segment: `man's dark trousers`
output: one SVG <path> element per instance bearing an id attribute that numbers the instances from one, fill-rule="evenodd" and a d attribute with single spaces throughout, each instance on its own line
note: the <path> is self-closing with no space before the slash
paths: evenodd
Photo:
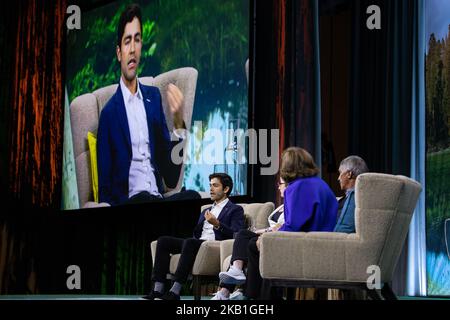
<path id="1" fill-rule="evenodd" d="M 164 282 L 166 281 L 166 277 L 170 267 L 170 259 L 172 254 L 181 254 L 174 277 L 174 281 L 181 283 L 185 283 L 191 271 L 195 261 L 196 256 L 200 248 L 201 243 L 205 241 L 193 238 L 189 238 L 185 239 L 168 236 L 163 236 L 158 238 L 154 264 L 153 271 L 153 281 Z"/>

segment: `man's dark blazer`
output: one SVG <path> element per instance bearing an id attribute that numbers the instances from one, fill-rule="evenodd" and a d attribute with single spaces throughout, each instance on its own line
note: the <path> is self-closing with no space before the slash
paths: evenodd
<path id="1" fill-rule="evenodd" d="M 244 228 L 244 212 L 242 207 L 233 203 L 229 200 L 220 213 L 218 219 L 220 222 L 220 226 L 218 230 L 214 229 L 215 236 L 215 240 L 221 240 L 232 239 L 234 234 Z M 201 212 L 198 222 L 194 230 L 193 234 L 194 238 L 199 239 L 201 236 L 205 219 L 204 215 L 206 211 L 211 209 L 213 207 L 209 207 Z"/>
<path id="2" fill-rule="evenodd" d="M 125 106 L 120 84 L 115 93 L 107 103 L 103 109 L 100 116 L 97 137 L 97 153 L 99 201 L 108 203 L 112 205 L 122 204 L 128 200 L 129 190 L 129 173 L 132 157 L 131 138 Z M 139 83 L 143 98 L 147 119 L 151 160 L 159 192 L 163 194 L 164 190 L 162 178 L 168 187 L 175 187 L 178 181 L 181 165 L 175 165 L 171 160 L 171 150 L 177 142 L 171 142 L 162 106 L 160 93 L 158 87 L 146 86 Z"/>

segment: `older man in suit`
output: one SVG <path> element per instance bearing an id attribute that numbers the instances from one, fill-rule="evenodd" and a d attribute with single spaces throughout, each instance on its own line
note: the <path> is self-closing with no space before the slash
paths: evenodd
<path id="1" fill-rule="evenodd" d="M 346 194 L 344 198 L 339 201 L 343 204 L 342 209 L 339 210 L 337 223 L 333 232 L 354 233 L 355 231 L 355 202 L 354 193 L 356 180 L 357 176 L 368 171 L 367 163 L 359 156 L 352 155 L 341 161 L 339 168 L 339 175 L 338 180 L 340 184 L 341 190 L 345 191 Z"/>

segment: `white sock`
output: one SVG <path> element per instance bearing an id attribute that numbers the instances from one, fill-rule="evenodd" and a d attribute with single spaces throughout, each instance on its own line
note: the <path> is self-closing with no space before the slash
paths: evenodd
<path id="1" fill-rule="evenodd" d="M 235 260 L 232 265 L 235 268 L 239 270 L 243 270 L 243 261 L 241 260 Z"/>
<path id="2" fill-rule="evenodd" d="M 221 290 L 222 294 L 226 297 L 229 298 L 230 294 L 230 291 L 226 288 L 222 287 Z"/>
<path id="3" fill-rule="evenodd" d="M 169 290 L 178 295 L 180 295 L 181 287 L 182 289 L 182 284 L 178 282 L 174 282 L 174 283 L 171 289 Z"/>
<path id="4" fill-rule="evenodd" d="M 164 287 L 164 283 L 160 282 L 155 282 L 154 287 L 154 291 L 161 293 L 163 293 Z"/>

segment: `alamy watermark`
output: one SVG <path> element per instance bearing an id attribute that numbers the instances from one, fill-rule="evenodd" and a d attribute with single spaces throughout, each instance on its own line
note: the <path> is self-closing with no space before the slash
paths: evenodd
<path id="1" fill-rule="evenodd" d="M 77 5 L 71 5 L 67 7 L 66 12 L 69 15 L 66 21 L 66 26 L 68 30 L 73 30 L 75 29 L 80 30 L 81 28 L 81 10 L 79 6 Z"/>
<path id="2" fill-rule="evenodd" d="M 81 270 L 79 266 L 77 265 L 71 265 L 67 267 L 66 273 L 71 275 L 67 278 L 66 283 L 66 285 L 69 290 L 73 290 L 75 289 L 80 290 L 81 288 Z"/>
<path id="3" fill-rule="evenodd" d="M 73 29 L 80 30 L 81 28 L 81 8 L 77 5 L 69 5 L 66 10 L 66 13 L 69 15 L 66 21 L 66 26 L 68 30 L 75 30 Z M 371 5 L 366 8 L 366 13 L 370 15 L 366 21 L 366 25 L 369 30 L 376 30 L 374 29 L 381 30 L 381 8 L 377 5 Z"/>
<path id="4" fill-rule="evenodd" d="M 379 6 L 375 5 L 371 5 L 367 7 L 366 13 L 370 15 L 366 21 L 366 25 L 369 30 L 380 30 L 381 28 L 381 10 Z"/>
<path id="5" fill-rule="evenodd" d="M 185 139 L 174 147 L 171 154 L 171 159 L 174 164 L 206 164 L 210 165 L 233 164 L 255 164 L 259 163 L 265 166 L 261 168 L 260 175 L 273 175 L 277 173 L 279 168 L 279 129 L 274 129 L 270 130 L 264 129 L 249 129 L 245 130 L 241 129 L 228 129 L 225 131 L 213 128 L 203 131 L 203 126 L 201 121 L 195 121 L 192 135 L 186 130 L 177 130 L 177 134 L 172 134 L 172 141 L 179 141 L 178 136 L 183 136 Z"/>
<path id="6" fill-rule="evenodd" d="M 381 289 L 381 270 L 379 266 L 375 265 L 371 265 L 367 267 L 366 272 L 366 273 L 370 274 L 366 281 L 367 287 L 370 291 L 375 289 L 377 290 Z"/>

